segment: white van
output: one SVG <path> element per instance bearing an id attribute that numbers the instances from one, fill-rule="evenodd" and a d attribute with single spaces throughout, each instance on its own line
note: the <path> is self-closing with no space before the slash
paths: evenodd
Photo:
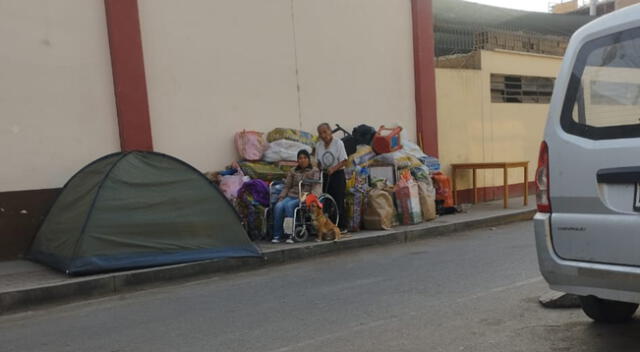
<path id="1" fill-rule="evenodd" d="M 585 25 L 572 36 L 553 92 L 548 119 L 540 152 L 536 181 L 538 188 L 538 212 L 534 219 L 536 241 L 540 270 L 552 289 L 580 295 L 584 312 L 595 321 L 618 322 L 630 319 L 640 303 L 640 4 L 614 12 Z"/>

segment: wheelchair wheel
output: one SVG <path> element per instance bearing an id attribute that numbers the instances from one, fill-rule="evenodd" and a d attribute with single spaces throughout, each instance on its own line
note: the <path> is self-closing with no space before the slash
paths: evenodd
<path id="1" fill-rule="evenodd" d="M 306 226 L 301 225 L 297 225 L 295 228 L 294 233 L 292 237 L 295 242 L 304 242 L 308 239 L 309 233 L 306 227 Z"/>
<path id="2" fill-rule="evenodd" d="M 336 201 L 328 194 L 323 194 L 317 199 L 322 203 L 323 207 L 323 212 L 328 219 L 336 225 L 338 224 L 339 218 L 339 212 Z"/>
<path id="3" fill-rule="evenodd" d="M 307 226 L 307 221 L 306 216 L 307 218 L 308 213 L 304 212 L 302 208 L 295 208 L 294 215 L 294 227 L 293 232 L 290 237 L 296 242 L 303 242 L 308 239 L 309 233 Z"/>

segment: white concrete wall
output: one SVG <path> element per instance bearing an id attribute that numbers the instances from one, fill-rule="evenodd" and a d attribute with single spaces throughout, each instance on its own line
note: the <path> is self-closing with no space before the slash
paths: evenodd
<path id="1" fill-rule="evenodd" d="M 294 7 L 296 38 L 300 79 L 303 128 L 313 130 L 321 122 L 337 122 L 349 128 L 364 122 L 376 127 L 395 123 L 403 126 L 414 140 L 416 136 L 412 24 L 411 17 L 411 4 L 409 0 L 322 0 L 295 0 Z"/>
<path id="2" fill-rule="evenodd" d="M 103 0 L 0 0 L 0 192 L 60 187 L 81 167 L 98 157 L 119 150 L 119 142 Z"/>
<path id="3" fill-rule="evenodd" d="M 178 157 L 203 170 L 222 168 L 234 159 L 233 132 L 243 129 L 264 130 L 277 126 L 298 127 L 298 114 L 290 0 L 193 0 L 186 3 L 170 0 L 140 0 L 139 5 L 154 147 L 158 151 Z"/>
<path id="4" fill-rule="evenodd" d="M 411 10 L 410 0 L 193 0 L 186 2 L 167 0 L 139 0 L 143 45 L 149 93 L 152 131 L 155 149 L 182 158 L 204 171 L 222 168 L 237 157 L 232 141 L 234 132 L 244 129 L 267 131 L 275 127 L 303 128 L 312 132 L 319 122 L 340 123 L 348 129 L 363 122 L 377 127 L 382 124 L 401 124 L 415 137 L 415 120 Z M 82 166 L 105 154 L 120 150 L 104 5 L 103 0 L 0 0 L 0 151 L 0 192 L 59 187 Z"/>
<path id="5" fill-rule="evenodd" d="M 169 0 L 139 0 L 143 46 L 148 85 L 153 138 L 155 149 L 184 159 L 203 171 L 220 169 L 237 157 L 232 141 L 233 133 L 244 128 L 266 132 L 275 127 L 303 128 L 312 132 L 319 122 L 339 123 L 350 129 L 361 122 L 376 126 L 395 123 L 403 125 L 411 136 L 415 136 L 415 116 L 411 11 L 410 0 L 194 0 L 186 3 Z"/>

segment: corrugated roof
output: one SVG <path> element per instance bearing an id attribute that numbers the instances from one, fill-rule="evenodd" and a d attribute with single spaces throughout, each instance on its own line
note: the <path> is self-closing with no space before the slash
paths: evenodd
<path id="1" fill-rule="evenodd" d="M 435 23 L 449 23 L 491 26 L 500 28 L 508 27 L 516 31 L 532 32 L 542 34 L 562 36 L 569 36 L 580 27 L 592 20 L 591 16 L 568 14 L 555 14 L 523 11 L 497 7 L 459 0 L 433 0 Z"/>
<path id="2" fill-rule="evenodd" d="M 593 19 L 589 16 L 572 14 L 555 14 L 523 11 L 497 7 L 459 0 L 434 0 L 433 4 L 436 38 L 436 56 L 468 52 L 473 49 L 473 38 L 475 33 L 491 31 L 537 34 L 551 36 L 569 37 L 579 28 Z"/>

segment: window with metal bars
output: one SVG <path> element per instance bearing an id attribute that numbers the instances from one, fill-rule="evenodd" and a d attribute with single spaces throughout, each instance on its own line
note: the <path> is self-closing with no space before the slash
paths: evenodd
<path id="1" fill-rule="evenodd" d="M 523 76 L 515 75 L 491 74 L 491 97 L 493 103 L 515 103 L 538 104 L 548 104 L 552 95 L 553 87 L 555 79 L 547 77 Z"/>

